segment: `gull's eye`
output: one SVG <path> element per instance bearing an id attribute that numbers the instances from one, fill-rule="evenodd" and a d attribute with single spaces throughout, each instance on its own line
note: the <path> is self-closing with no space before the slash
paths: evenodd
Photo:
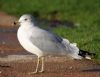
<path id="1" fill-rule="evenodd" d="M 27 21 L 27 19 L 25 19 L 23 20 Z"/>

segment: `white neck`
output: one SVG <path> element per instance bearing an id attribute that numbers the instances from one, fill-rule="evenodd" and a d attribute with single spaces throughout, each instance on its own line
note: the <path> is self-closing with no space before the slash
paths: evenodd
<path id="1" fill-rule="evenodd" d="M 22 28 L 26 29 L 26 30 L 30 28 L 35 27 L 34 23 L 30 22 L 25 22 L 20 24 Z"/>

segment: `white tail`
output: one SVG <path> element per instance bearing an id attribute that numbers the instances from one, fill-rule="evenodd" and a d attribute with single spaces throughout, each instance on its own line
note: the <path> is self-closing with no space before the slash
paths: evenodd
<path id="1" fill-rule="evenodd" d="M 77 47 L 77 43 L 70 43 L 69 40 L 68 40 L 64 38 L 63 39 L 62 43 L 65 45 L 66 49 L 67 53 L 68 52 L 67 54 L 73 58 L 76 59 L 82 59 L 82 58 L 79 54 L 78 56 L 79 52 L 79 48 Z"/>

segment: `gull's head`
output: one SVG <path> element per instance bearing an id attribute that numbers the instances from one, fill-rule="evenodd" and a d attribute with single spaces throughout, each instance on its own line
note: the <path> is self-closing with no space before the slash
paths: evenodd
<path id="1" fill-rule="evenodd" d="M 32 24 L 33 20 L 33 16 L 29 14 L 25 14 L 21 16 L 18 21 L 20 25 L 31 24 Z"/>

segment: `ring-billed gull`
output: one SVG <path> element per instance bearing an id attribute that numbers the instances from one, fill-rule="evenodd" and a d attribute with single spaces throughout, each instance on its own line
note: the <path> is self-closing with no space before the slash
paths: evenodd
<path id="1" fill-rule="evenodd" d="M 84 56 L 84 58 L 88 57 L 85 55 L 90 55 L 92 54 L 85 51 L 79 50 L 79 49 L 76 44 L 77 43 L 70 43 L 67 39 L 63 38 L 60 37 L 50 32 L 40 28 L 34 24 L 34 20 L 33 16 L 28 14 L 25 14 L 21 16 L 18 22 L 19 22 L 20 27 L 19 28 L 17 34 L 18 39 L 23 48 L 29 52 L 34 54 L 38 56 L 37 64 L 35 72 L 32 73 L 43 72 L 44 70 L 44 57 L 50 55 L 64 55 L 69 56 L 75 59 L 82 59 Z M 38 66 L 39 68 L 40 60 L 42 64 L 41 65 L 41 69 L 42 70 L 38 71 Z M 91 59 L 90 57 L 87 58 Z"/>

